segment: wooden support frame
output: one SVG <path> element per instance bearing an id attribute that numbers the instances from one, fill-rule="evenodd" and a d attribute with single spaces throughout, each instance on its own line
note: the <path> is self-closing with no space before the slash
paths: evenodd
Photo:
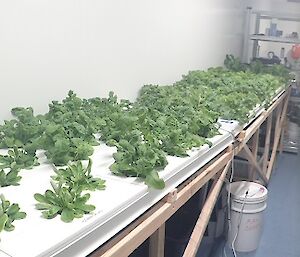
<path id="1" fill-rule="evenodd" d="M 267 173 L 266 175 L 268 179 L 270 179 L 274 163 L 277 152 L 278 147 L 280 140 L 280 136 L 282 135 L 281 131 L 282 131 L 283 122 L 284 122 L 287 110 L 289 95 L 287 95 L 287 98 L 283 105 L 282 111 L 278 114 L 276 124 L 277 125 L 277 121 L 278 123 L 278 125 L 275 129 L 275 133 L 273 147 L 271 155 L 270 162 L 267 169 Z"/>
<path id="2" fill-rule="evenodd" d="M 151 253 L 159 252 L 161 248 L 160 246 L 153 246 L 158 237 L 162 238 L 162 230 L 157 231 L 169 218 L 199 190 L 232 160 L 233 153 L 231 148 L 221 154 L 213 161 L 198 171 L 193 180 L 179 188 L 176 199 L 168 195 L 142 216 L 136 221 L 136 226 L 133 225 L 126 229 L 116 237 L 90 255 L 92 257 L 126 257 L 151 235 L 155 232 L 157 233 L 161 233 L 160 236 L 156 233 L 152 239 Z M 166 199 L 174 199 L 170 202 Z"/>
<path id="3" fill-rule="evenodd" d="M 248 159 L 252 166 L 256 168 L 256 169 L 259 173 L 260 176 L 267 185 L 268 180 L 266 176 L 263 172 L 262 169 L 257 162 L 257 160 L 249 148 L 248 145 L 245 145 L 243 150 L 244 150 L 247 155 Z"/>
<path id="4" fill-rule="evenodd" d="M 267 118 L 266 135 L 265 142 L 265 146 L 263 156 L 263 173 L 266 174 L 269 158 L 270 145 L 271 131 L 272 125 L 273 115 L 271 115 Z"/>
<path id="5" fill-rule="evenodd" d="M 207 182 L 214 178 L 214 181 L 206 199 L 202 199 L 202 203 L 203 207 L 183 257 L 195 257 L 211 215 L 219 194 L 234 155 L 241 155 L 246 158 L 251 165 L 249 175 L 249 180 L 255 180 L 257 173 L 266 185 L 270 178 L 278 147 L 282 133 L 282 128 L 285 118 L 290 91 L 289 88 L 265 111 L 237 136 L 234 148 L 230 147 L 215 158 L 178 187 L 173 190 L 165 197 L 116 236 L 91 254 L 90 257 L 126 257 L 131 254 L 134 250 L 148 238 L 150 238 L 149 257 L 164 257 L 165 226 L 165 222 L 201 188 L 207 188 Z M 266 136 L 264 144 L 264 153 L 258 161 L 258 152 L 259 130 L 261 126 L 266 122 Z M 277 113 L 272 151 L 270 155 L 274 110 Z M 252 139 L 250 147 L 249 146 L 251 137 Z"/>
<path id="6" fill-rule="evenodd" d="M 245 144 L 247 144 L 250 139 L 253 135 L 273 112 L 283 101 L 287 101 L 290 93 L 290 88 L 280 96 L 278 98 L 273 104 L 256 119 L 244 130 L 238 135 L 237 139 L 239 142 L 238 146 L 234 149 L 236 155 L 241 151 Z"/>
<path id="7" fill-rule="evenodd" d="M 197 253 L 199 247 L 207 226 L 212 212 L 218 197 L 228 170 L 231 164 L 229 161 L 223 170 L 219 175 L 218 178 L 214 180 L 213 184 L 209 193 L 207 200 L 204 205 L 201 212 L 196 224 L 189 241 L 184 253 L 183 257 L 195 257 Z"/>
<path id="8" fill-rule="evenodd" d="M 163 223 L 150 237 L 149 256 L 150 257 L 163 257 L 164 255 L 165 236 L 165 223 Z"/>
<path id="9" fill-rule="evenodd" d="M 243 131 L 237 136 L 238 143 L 234 150 L 236 156 L 240 155 L 241 156 L 245 157 L 250 165 L 248 176 L 248 180 L 252 181 L 256 180 L 256 175 L 258 174 L 260 179 L 262 180 L 263 184 L 267 185 L 270 179 L 272 170 L 275 162 L 277 152 L 279 148 L 280 140 L 282 136 L 283 132 L 283 127 L 286 115 L 290 92 L 290 87 L 265 111 L 251 124 Z M 258 151 L 259 133 L 260 127 L 266 122 L 266 135 L 264 143 L 264 150 L 263 155 L 258 161 Z M 274 131 L 274 135 L 272 145 L 271 157 L 270 154 L 271 142 L 272 136 L 271 138 L 272 128 Z M 273 119 L 276 115 L 275 124 L 273 127 Z M 252 138 L 252 141 L 249 140 Z"/>
<path id="10" fill-rule="evenodd" d="M 253 156 L 256 161 L 257 157 L 259 141 L 259 128 L 254 134 L 252 138 L 251 147 L 251 151 L 252 149 Z M 252 165 L 249 167 L 248 176 L 250 180 L 254 180 L 255 178 L 255 169 L 254 165 Z"/>

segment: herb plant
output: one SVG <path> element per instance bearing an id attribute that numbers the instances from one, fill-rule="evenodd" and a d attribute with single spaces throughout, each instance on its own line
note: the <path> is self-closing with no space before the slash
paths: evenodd
<path id="1" fill-rule="evenodd" d="M 233 119 L 237 120 L 241 123 L 247 123 L 252 117 L 251 111 L 262 105 L 268 106 L 277 90 L 291 78 L 288 70 L 281 66 L 266 67 L 256 62 L 249 65 L 242 64 L 240 60 L 231 55 L 227 55 L 224 63 L 226 67 L 211 68 L 206 71 L 191 71 L 183 76 L 181 80 L 171 85 L 162 86 L 156 85 L 147 85 L 142 88 L 137 100 L 133 103 L 127 100 L 121 100 L 112 92 L 105 98 L 80 99 L 73 91 L 69 91 L 67 97 L 61 101 L 52 101 L 49 106 L 49 112 L 44 115 L 34 115 L 32 108 L 15 108 L 11 111 L 15 118 L 0 125 L 0 147 L 17 148 L 33 158 L 37 149 L 44 149 L 48 160 L 58 166 L 81 160 L 88 160 L 93 153 L 93 146 L 103 142 L 110 146 L 115 146 L 118 152 L 113 155 L 115 162 L 110 168 L 114 174 L 125 176 L 136 176 L 143 180 L 151 187 L 161 188 L 165 185 L 159 177 L 159 171 L 167 165 L 166 155 L 185 157 L 190 149 L 206 144 L 211 145 L 208 139 L 218 134 L 218 118 Z M 62 179 L 66 182 L 79 177 L 77 168 L 81 171 L 80 165 L 75 168 L 70 166 L 64 171 L 57 172 L 56 182 Z M 20 177 L 14 172 L 6 174 L 3 169 L 0 173 L 0 185 L 17 184 Z M 0 168 L 11 165 L 10 158 L 0 158 Z M 24 158 L 21 162 L 27 162 L 26 167 L 34 166 L 36 161 L 28 160 Z M 85 170 L 84 175 L 81 179 L 90 181 L 89 172 Z M 90 184 L 95 187 L 96 182 Z"/>
<path id="2" fill-rule="evenodd" d="M 120 140 L 121 141 L 117 144 L 118 152 L 113 154 L 113 156 L 116 162 L 112 164 L 110 168 L 114 174 L 123 176 L 134 177 L 139 177 L 143 179 L 148 186 L 158 189 L 164 188 L 165 184 L 163 180 L 159 178 L 157 171 L 158 170 L 162 169 L 167 165 L 167 161 L 165 155 L 162 150 L 151 146 L 152 145 L 146 142 L 141 142 L 139 145 L 132 141 Z"/>
<path id="3" fill-rule="evenodd" d="M 21 176 L 17 175 L 19 174 L 19 170 L 15 169 L 9 169 L 9 170 L 6 174 L 5 170 L 1 169 L 0 172 L 0 187 L 13 186 L 18 186 L 19 184 L 20 179 L 21 181 Z"/>
<path id="4" fill-rule="evenodd" d="M 55 170 L 56 174 L 51 182 L 52 190 L 46 190 L 44 195 L 37 193 L 33 196 L 39 203 L 35 204 L 38 210 L 42 210 L 42 214 L 44 218 L 51 219 L 61 214 L 61 220 L 65 222 L 70 222 L 75 218 L 80 218 L 85 214 L 89 213 L 95 209 L 95 206 L 87 204 L 88 199 L 90 198 L 90 193 L 83 194 L 83 191 L 105 190 L 105 181 L 98 178 L 94 178 L 91 174 L 92 161 L 89 158 L 89 162 L 86 168 L 83 166 L 81 161 L 70 163 L 66 169 Z"/>
<path id="5" fill-rule="evenodd" d="M 38 210 L 42 210 L 42 216 L 47 219 L 51 219 L 57 216 L 58 214 L 61 215 L 61 220 L 65 222 L 71 222 L 75 218 L 81 218 L 85 214 L 89 213 L 95 210 L 95 206 L 87 204 L 87 202 L 91 195 L 87 193 L 83 195 L 75 192 L 71 190 L 60 182 L 57 184 L 51 181 L 51 183 L 53 190 L 46 190 L 44 194 L 40 194 L 38 193 L 34 194 L 34 198 L 40 203 L 35 204 Z"/>
<path id="6" fill-rule="evenodd" d="M 91 172 L 92 162 L 90 158 L 88 164 L 86 168 L 83 166 L 81 161 L 78 161 L 74 163 L 70 163 L 66 169 L 61 169 L 55 170 L 56 174 L 55 176 L 52 176 L 53 180 L 60 182 L 64 184 L 74 192 L 77 194 L 80 193 L 85 190 L 91 191 L 100 190 L 104 190 L 105 188 L 105 181 L 99 178 L 96 178 L 91 175 Z"/>
<path id="7" fill-rule="evenodd" d="M 16 220 L 24 219 L 26 217 L 26 213 L 25 212 L 21 212 L 20 209 L 19 205 L 15 203 L 11 204 L 10 203 L 8 200 L 7 201 L 2 193 L 0 196 L 1 203 L 0 206 L 0 232 L 3 230 L 10 231 L 14 230 L 15 226 L 12 223 Z"/>
<path id="8" fill-rule="evenodd" d="M 10 186 L 11 185 L 15 186 L 19 185 L 19 181 L 21 180 L 21 176 L 19 176 L 19 171 L 22 169 L 31 169 L 35 166 L 39 165 L 38 159 L 35 155 L 29 154 L 25 151 L 14 146 L 14 148 L 9 150 L 7 155 L 0 155 L 0 187 Z"/>
<path id="9" fill-rule="evenodd" d="M 13 149 L 8 150 L 8 155 L 0 155 L 0 168 L 4 169 L 5 168 L 10 168 L 15 170 L 26 169 L 31 169 L 35 166 L 38 166 L 39 164 L 37 157 L 34 155 L 29 154 L 25 151 L 14 146 Z"/>

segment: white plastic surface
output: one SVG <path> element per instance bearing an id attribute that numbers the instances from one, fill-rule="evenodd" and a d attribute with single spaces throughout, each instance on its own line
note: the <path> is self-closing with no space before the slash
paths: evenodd
<path id="1" fill-rule="evenodd" d="M 267 206 L 266 202 L 267 198 L 267 189 L 263 186 L 259 184 L 252 182 L 242 181 L 231 183 L 231 188 L 227 187 L 231 192 L 231 224 L 230 228 L 228 232 L 228 242 L 231 248 L 232 243 L 235 237 L 234 246 L 235 250 L 239 252 L 247 252 L 254 251 L 258 247 L 260 240 L 263 227 L 263 212 Z"/>
<path id="2" fill-rule="evenodd" d="M 23 178 L 19 187 L 12 187 L 2 188 L 1 191 L 11 202 L 19 203 L 21 209 L 28 214 L 25 220 L 15 221 L 16 229 L 12 232 L 5 232 L 1 233 L 1 241 L 0 246 L 3 251 L 17 257 L 32 256 L 50 256 L 60 251 L 86 234 L 112 219 L 125 208 L 127 208 L 133 203 L 147 193 L 147 185 L 114 180 L 106 180 L 106 190 L 100 191 L 92 192 L 89 202 L 96 205 L 97 209 L 92 214 L 88 215 L 81 219 L 76 219 L 70 223 L 65 223 L 61 221 L 59 216 L 51 220 L 41 219 L 41 212 L 35 209 L 33 194 L 37 192 L 42 193 L 50 187 L 49 178 L 53 173 L 48 165 L 43 165 L 31 171 L 22 171 Z M 24 175 L 25 172 L 29 174 Z"/>
<path id="3" fill-rule="evenodd" d="M 212 146 L 205 145 L 198 149 L 193 149 L 188 152 L 189 156 L 185 158 L 171 156 L 167 157 L 169 163 L 165 169 L 158 174 L 166 181 L 166 187 L 162 190 L 149 189 L 143 182 L 136 178 L 128 178 L 118 177 L 111 174 L 109 167 L 114 161 L 112 155 L 117 149 L 102 144 L 96 148 L 92 157 L 93 161 L 92 174 L 106 180 L 106 191 L 91 192 L 90 203 L 96 206 L 95 212 L 69 224 L 62 222 L 59 217 L 49 220 L 41 218 L 41 213 L 34 208 L 35 201 L 33 197 L 33 193 L 43 193 L 50 188 L 50 176 L 54 174 L 50 164 L 43 164 L 31 170 L 21 171 L 21 186 L 2 188 L 0 190 L 11 202 L 19 203 L 21 209 L 27 213 L 27 219 L 15 221 L 16 229 L 12 232 L 2 232 L 0 236 L 0 257 L 7 257 L 5 253 L 13 257 L 31 257 L 52 256 L 61 257 L 86 256 L 108 240 L 142 214 L 161 199 L 174 188 L 184 181 L 216 156 L 234 141 L 234 137 L 244 128 L 236 121 L 218 120 L 221 125 L 219 130 L 221 134 L 210 139 Z M 42 151 L 39 155 L 41 161 L 45 163 L 46 159 Z"/>
<path id="4" fill-rule="evenodd" d="M 166 188 L 162 190 L 149 189 L 143 182 L 136 178 L 128 178 L 118 177 L 111 174 L 109 167 L 114 161 L 112 155 L 117 149 L 103 144 L 95 148 L 93 157 L 92 175 L 106 179 L 106 189 L 102 191 L 91 192 L 89 203 L 96 205 L 96 210 L 91 214 L 81 219 L 76 219 L 71 223 L 65 223 L 61 221 L 59 216 L 51 220 L 43 219 L 40 211 L 36 210 L 34 205 L 36 201 L 33 197 L 34 193 L 43 193 L 50 188 L 50 177 L 54 172 L 51 165 L 46 163 L 46 159 L 42 150 L 38 154 L 41 165 L 31 170 L 21 170 L 22 179 L 19 187 L 5 187 L 0 189 L 0 193 L 4 194 L 6 198 L 13 202 L 19 203 L 21 210 L 27 213 L 26 219 L 15 221 L 15 230 L 11 232 L 1 232 L 0 257 L 5 256 L 3 251 L 13 257 L 70 256 L 85 256 L 109 239 L 162 198 L 172 189 L 185 180 L 219 153 L 232 143 L 232 136 L 227 132 L 211 139 L 213 146 L 204 145 L 199 149 L 189 150 L 189 157 L 183 158 L 168 156 L 168 166 L 159 174 L 166 182 Z"/>
<path id="5" fill-rule="evenodd" d="M 237 181 L 239 182 L 235 182 L 231 183 L 231 196 L 234 201 L 238 201 L 241 202 L 245 201 L 246 203 L 250 202 L 255 203 L 259 202 L 264 201 L 267 199 L 267 194 L 268 190 L 263 186 L 257 183 L 245 181 Z"/>

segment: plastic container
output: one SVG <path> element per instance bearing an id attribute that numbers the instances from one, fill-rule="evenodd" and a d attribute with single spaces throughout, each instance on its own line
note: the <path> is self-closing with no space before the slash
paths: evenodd
<path id="1" fill-rule="evenodd" d="M 230 212 L 231 216 L 231 220 L 228 233 L 228 243 L 231 248 L 233 240 L 234 242 L 234 247 L 236 251 L 241 252 L 248 252 L 256 250 L 259 244 L 262 232 L 263 226 L 263 212 L 267 206 L 266 202 L 267 198 L 267 189 L 263 186 L 259 184 L 252 182 L 242 181 L 230 183 L 232 185 L 227 187 L 228 192 L 230 187 L 231 195 L 231 210 Z"/>

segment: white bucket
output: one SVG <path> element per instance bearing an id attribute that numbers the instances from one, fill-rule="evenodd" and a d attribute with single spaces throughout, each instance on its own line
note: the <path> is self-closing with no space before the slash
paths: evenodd
<path id="1" fill-rule="evenodd" d="M 254 251 L 258 246 L 262 232 L 263 224 L 263 212 L 266 208 L 267 193 L 267 189 L 263 186 L 259 184 L 252 182 L 242 181 L 237 182 L 233 182 L 227 188 L 228 192 L 230 187 L 231 195 L 231 201 L 230 224 L 228 234 L 228 243 L 232 248 L 232 241 L 234 240 L 234 247 L 236 251 L 243 252 L 247 252 Z"/>

